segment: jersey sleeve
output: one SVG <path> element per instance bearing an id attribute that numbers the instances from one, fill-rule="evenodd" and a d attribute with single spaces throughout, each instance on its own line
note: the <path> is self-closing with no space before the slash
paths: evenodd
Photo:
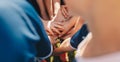
<path id="1" fill-rule="evenodd" d="M 86 24 L 84 24 L 80 30 L 76 33 L 75 33 L 71 39 L 70 43 L 72 47 L 76 49 L 81 42 L 83 39 L 84 41 L 84 39 L 87 35 L 89 32 Z"/>

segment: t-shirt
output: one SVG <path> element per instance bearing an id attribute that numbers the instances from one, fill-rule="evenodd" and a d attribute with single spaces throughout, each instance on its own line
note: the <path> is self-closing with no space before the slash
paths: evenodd
<path id="1" fill-rule="evenodd" d="M 29 4 L 27 0 L 1 0 L 0 5 L 0 62 L 35 62 L 39 57 L 40 61 L 42 59 L 44 59 L 50 56 L 52 52 L 52 46 L 44 29 L 44 27 L 41 20 L 40 19 L 37 13 L 31 5 L 32 4 Z"/>
<path id="2" fill-rule="evenodd" d="M 76 62 L 120 62 L 120 52 L 115 53 L 107 54 L 105 55 L 91 58 L 84 58 L 80 56 L 77 56 L 76 58 Z"/>
<path id="3" fill-rule="evenodd" d="M 80 43 L 77 49 L 75 57 L 76 61 L 77 62 L 120 62 L 120 52 L 117 52 L 103 55 L 89 58 L 82 57 L 81 54 L 83 51 L 81 51 L 81 49 L 86 43 L 87 42 L 92 38 L 92 33 L 90 32 L 86 37 L 86 39 L 82 42 Z"/>

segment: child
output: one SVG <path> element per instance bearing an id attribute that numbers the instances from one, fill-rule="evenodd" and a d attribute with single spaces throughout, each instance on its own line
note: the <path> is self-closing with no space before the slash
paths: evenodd
<path id="1" fill-rule="evenodd" d="M 48 38 L 43 26 L 42 22 L 39 17 L 37 12 L 35 10 L 32 5 L 33 4 L 28 1 L 30 0 L 1 0 L 0 5 L 0 36 L 0 62 L 36 62 L 38 58 L 40 60 L 41 60 L 46 58 L 50 56 L 52 52 L 52 46 Z"/>
<path id="2" fill-rule="evenodd" d="M 79 47 L 80 48 L 81 48 L 79 56 L 77 56 L 77 62 L 118 62 L 120 61 L 119 56 L 120 58 L 120 37 L 119 39 L 120 35 L 120 28 L 119 30 L 120 24 L 119 26 L 120 20 L 119 22 L 120 18 L 120 6 L 119 8 L 120 4 L 120 1 L 118 0 L 68 0 L 70 1 L 66 0 L 65 0 L 67 5 L 68 5 L 68 7 L 72 10 L 74 14 L 81 15 L 86 21 L 87 19 L 89 30 L 91 31 L 93 38 L 83 46 Z"/>

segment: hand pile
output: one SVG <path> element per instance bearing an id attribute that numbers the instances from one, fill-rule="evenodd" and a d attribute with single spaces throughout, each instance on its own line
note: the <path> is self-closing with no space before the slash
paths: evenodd
<path id="1" fill-rule="evenodd" d="M 52 44 L 56 43 L 56 38 L 66 39 L 72 36 L 79 30 L 83 23 L 83 20 L 78 16 L 72 16 L 68 9 L 66 5 L 60 5 L 60 0 L 37 0 L 38 3 L 40 7 L 41 17 L 43 20 L 44 25 L 47 33 L 48 34 L 50 39 L 51 39 L 51 43 L 54 43 Z"/>

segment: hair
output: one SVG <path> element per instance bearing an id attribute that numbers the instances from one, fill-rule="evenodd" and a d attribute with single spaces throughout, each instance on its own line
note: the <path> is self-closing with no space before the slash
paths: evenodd
<path id="1" fill-rule="evenodd" d="M 40 17 L 41 15 L 38 3 L 34 0 L 28 0 L 28 1 L 34 8 L 38 14 Z"/>
<path id="2" fill-rule="evenodd" d="M 64 0 L 61 0 L 60 3 L 61 5 L 65 5 L 65 4 Z"/>

